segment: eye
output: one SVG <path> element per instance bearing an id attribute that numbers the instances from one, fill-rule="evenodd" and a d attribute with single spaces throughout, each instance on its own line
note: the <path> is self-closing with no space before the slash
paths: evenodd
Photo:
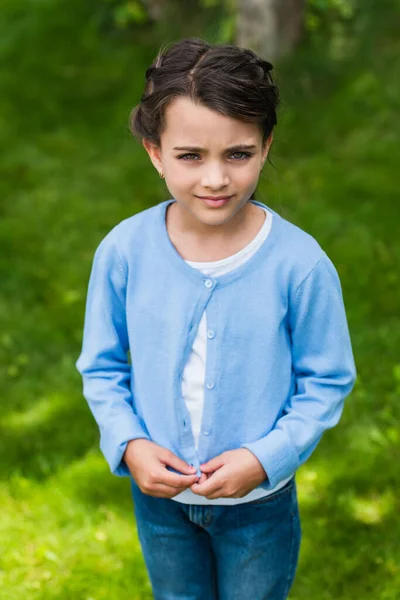
<path id="1" fill-rule="evenodd" d="M 236 151 L 238 152 L 234 152 L 231 156 L 238 155 L 242 155 L 241 158 L 237 158 L 233 160 L 243 160 L 251 157 L 252 155 L 252 153 L 240 151 Z"/>
<path id="2" fill-rule="evenodd" d="M 193 160 L 192 156 L 193 157 L 197 157 L 198 155 L 193 153 L 189 153 L 187 154 L 180 155 L 179 154 L 178 159 L 185 160 Z M 191 158 L 188 158 L 189 157 Z"/>
<path id="3" fill-rule="evenodd" d="M 241 161 L 249 158 L 254 154 L 247 152 L 242 151 L 238 151 L 233 153 L 229 156 L 236 156 L 235 161 L 237 160 Z M 178 159 L 186 161 L 191 161 L 196 159 L 200 156 L 194 153 L 188 153 L 186 154 L 180 155 L 179 154 Z"/>

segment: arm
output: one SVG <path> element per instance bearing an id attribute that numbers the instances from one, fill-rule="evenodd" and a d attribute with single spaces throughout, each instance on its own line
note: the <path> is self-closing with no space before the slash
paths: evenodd
<path id="1" fill-rule="evenodd" d="M 341 416 L 345 397 L 350 393 L 355 383 L 356 373 L 340 283 L 336 269 L 324 252 L 322 257 L 296 290 L 290 308 L 289 327 L 292 343 L 292 368 L 295 376 L 296 386 L 294 394 L 289 398 L 281 416 L 269 434 L 254 442 L 242 445 L 256 455 L 267 474 L 269 485 L 262 485 L 267 489 L 275 487 L 280 481 L 289 476 L 302 464 L 306 461 L 318 444 L 325 430 L 336 425 Z"/>
<path id="2" fill-rule="evenodd" d="M 129 348 L 125 310 L 126 279 L 123 265 L 118 252 L 114 230 L 102 240 L 95 253 L 89 281 L 86 305 L 82 351 L 76 363 L 76 367 L 83 377 L 83 393 L 100 430 L 100 447 L 113 473 L 120 476 L 129 475 L 129 470 L 122 459 L 129 440 L 140 438 L 150 439 L 134 411 L 132 394 L 129 387 L 130 379 L 130 366 L 127 359 L 127 353 Z"/>

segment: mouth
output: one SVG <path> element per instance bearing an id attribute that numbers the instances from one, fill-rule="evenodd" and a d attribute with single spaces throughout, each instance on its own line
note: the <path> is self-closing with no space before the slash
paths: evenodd
<path id="1" fill-rule="evenodd" d="M 230 196 L 206 197 L 204 197 L 196 196 L 200 199 L 208 206 L 215 207 L 219 207 L 224 205 L 234 196 L 232 195 Z"/>

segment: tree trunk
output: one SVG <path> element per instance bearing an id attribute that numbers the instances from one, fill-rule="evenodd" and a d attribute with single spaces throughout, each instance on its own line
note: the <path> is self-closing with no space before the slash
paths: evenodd
<path id="1" fill-rule="evenodd" d="M 242 47 L 250 48 L 265 59 L 272 62 L 290 52 L 301 37 L 304 11 L 304 0 L 237 0 L 237 19 L 236 44 Z"/>
<path id="2" fill-rule="evenodd" d="M 154 21 L 158 21 L 162 20 L 165 14 L 166 6 L 166 0 L 144 0 L 144 4 L 150 17 Z"/>

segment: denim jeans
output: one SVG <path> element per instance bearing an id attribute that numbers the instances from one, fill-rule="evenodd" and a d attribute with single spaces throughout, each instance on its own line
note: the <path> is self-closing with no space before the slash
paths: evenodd
<path id="1" fill-rule="evenodd" d="M 295 476 L 284 487 L 269 496 L 249 502 L 233 505 L 200 505 L 186 504 L 166 498 L 154 497 L 143 493 L 131 477 L 131 485 L 138 536 L 155 600 L 245 600 L 283 600 L 287 598 L 295 576 L 300 546 L 301 530 Z"/>

